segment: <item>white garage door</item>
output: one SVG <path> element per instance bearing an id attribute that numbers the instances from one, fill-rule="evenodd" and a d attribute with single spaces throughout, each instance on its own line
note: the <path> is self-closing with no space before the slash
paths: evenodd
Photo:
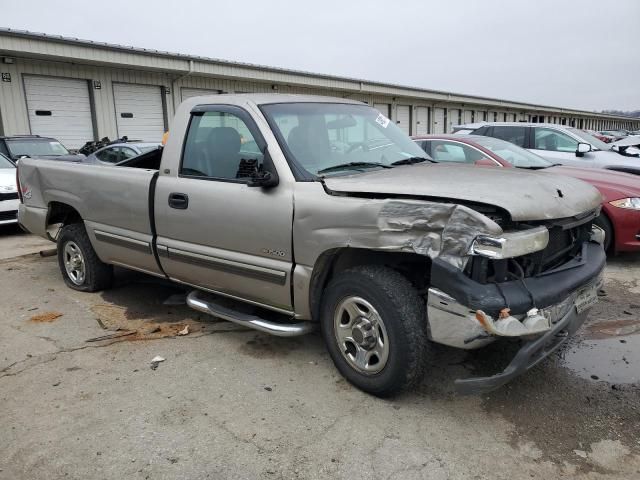
<path id="1" fill-rule="evenodd" d="M 396 123 L 401 130 L 410 135 L 410 106 L 402 105 L 398 105 L 396 108 Z"/>
<path id="2" fill-rule="evenodd" d="M 416 135 L 424 135 L 428 134 L 429 130 L 429 126 L 428 109 L 427 107 L 416 107 Z"/>
<path id="3" fill-rule="evenodd" d="M 155 86 L 115 83 L 113 85 L 117 127 L 119 137 L 126 136 L 131 140 L 137 140 L 153 142 L 160 142 L 165 130 L 164 115 L 162 99 L 162 91 L 159 86 Z"/>
<path id="4" fill-rule="evenodd" d="M 454 132 L 453 131 L 453 126 L 459 125 L 460 123 L 460 110 L 458 109 L 449 109 L 448 114 L 448 122 L 449 126 L 447 132 L 448 133 Z"/>
<path id="5" fill-rule="evenodd" d="M 79 148 L 86 142 L 94 139 L 94 134 L 89 93 L 89 86 L 86 80 L 69 79 L 65 78 L 25 75 L 24 83 L 31 134 L 52 137 L 57 139 L 68 148 L 73 149 Z"/>
<path id="6" fill-rule="evenodd" d="M 390 106 L 389 104 L 381 103 L 375 103 L 374 102 L 373 107 L 379 111 L 385 116 L 390 119 Z"/>
<path id="7" fill-rule="evenodd" d="M 434 108 L 434 133 L 439 134 L 445 133 L 445 108 Z"/>
<path id="8" fill-rule="evenodd" d="M 463 114 L 463 122 L 461 123 L 465 124 L 472 123 L 473 119 L 473 112 L 469 110 L 465 110 Z"/>
<path id="9" fill-rule="evenodd" d="M 213 90 L 194 88 L 189 88 L 183 87 L 181 90 L 181 100 L 183 101 L 189 98 L 196 97 L 194 96 L 215 95 L 222 93 L 217 90 Z"/>
<path id="10" fill-rule="evenodd" d="M 484 111 L 475 111 L 474 118 L 474 123 L 478 123 L 486 120 Z"/>

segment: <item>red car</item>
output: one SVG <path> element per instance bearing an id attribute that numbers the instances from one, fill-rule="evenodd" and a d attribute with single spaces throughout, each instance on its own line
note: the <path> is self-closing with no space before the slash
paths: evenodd
<path id="1" fill-rule="evenodd" d="M 602 214 L 593 222 L 606 232 L 605 248 L 610 252 L 640 251 L 640 176 L 602 169 L 561 166 L 553 164 L 538 156 L 509 142 L 495 138 L 473 135 L 432 135 L 412 137 L 434 161 L 474 164 L 481 166 L 515 167 L 536 170 L 578 178 L 591 184 L 603 194 Z"/>

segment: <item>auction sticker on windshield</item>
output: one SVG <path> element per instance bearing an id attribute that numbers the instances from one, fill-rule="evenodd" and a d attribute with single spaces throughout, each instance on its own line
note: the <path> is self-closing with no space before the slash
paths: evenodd
<path id="1" fill-rule="evenodd" d="M 390 122 L 390 120 L 383 115 L 381 114 L 380 113 L 376 119 L 376 122 L 382 126 L 383 128 L 387 128 L 387 127 Z"/>

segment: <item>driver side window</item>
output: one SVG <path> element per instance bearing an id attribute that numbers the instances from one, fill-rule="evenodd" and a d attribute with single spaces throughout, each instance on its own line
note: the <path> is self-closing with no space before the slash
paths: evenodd
<path id="1" fill-rule="evenodd" d="M 540 150 L 564 152 L 569 152 L 573 153 L 577 151 L 578 142 L 569 136 L 553 129 L 543 128 L 535 128 L 534 148 Z"/>
<path id="2" fill-rule="evenodd" d="M 224 180 L 246 181 L 262 166 L 263 156 L 253 135 L 243 119 L 231 113 L 219 111 L 209 111 L 202 113 L 193 114 L 191 120 L 185 144 L 182 162 L 179 175 Z"/>

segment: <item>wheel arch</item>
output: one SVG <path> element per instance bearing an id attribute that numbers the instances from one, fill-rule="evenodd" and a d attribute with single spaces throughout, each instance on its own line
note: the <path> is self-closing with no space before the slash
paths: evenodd
<path id="1" fill-rule="evenodd" d="M 324 290 L 331 279 L 340 272 L 356 266 L 365 265 L 385 265 L 404 275 L 414 286 L 419 292 L 426 291 L 429 284 L 431 268 L 431 259 L 427 256 L 409 252 L 391 252 L 361 248 L 342 247 L 329 250 L 322 253 L 315 262 L 309 285 L 309 303 L 312 320 L 319 319 L 320 306 Z"/>

